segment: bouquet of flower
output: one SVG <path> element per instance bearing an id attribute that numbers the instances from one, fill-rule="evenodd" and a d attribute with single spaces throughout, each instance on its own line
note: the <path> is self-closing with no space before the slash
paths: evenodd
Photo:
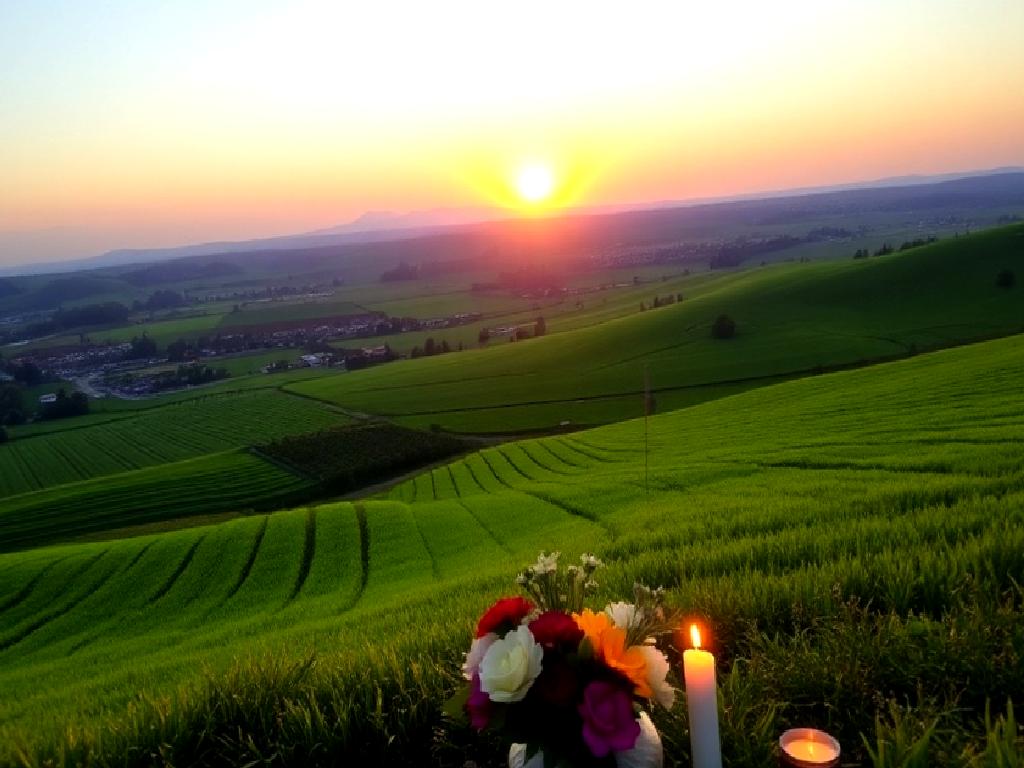
<path id="1" fill-rule="evenodd" d="M 663 627 L 662 592 L 636 584 L 634 603 L 617 602 L 596 613 L 583 607 L 585 597 L 597 588 L 593 576 L 602 563 L 592 555 L 583 555 L 580 566 L 558 567 L 559 553 L 541 554 L 536 563 L 516 578 L 530 599 L 515 596 L 499 600 L 481 617 L 462 671 L 469 686 L 451 702 L 449 711 L 463 710 L 475 728 L 499 730 L 514 743 L 509 763 L 517 752 L 521 761 L 552 766 L 593 766 L 616 765 L 616 758 L 637 748 L 642 725 L 658 737 L 643 710 L 654 702 L 670 709 L 676 692 L 666 679 L 670 667 L 665 655 L 654 646 L 653 635 Z M 656 758 L 649 764 L 660 765 L 660 740 Z"/>

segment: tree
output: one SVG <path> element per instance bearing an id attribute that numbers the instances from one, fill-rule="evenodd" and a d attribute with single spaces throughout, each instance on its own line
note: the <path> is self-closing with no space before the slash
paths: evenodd
<path id="1" fill-rule="evenodd" d="M 54 402 L 45 404 L 38 417 L 39 419 L 46 420 L 65 418 L 86 414 L 89 410 L 88 397 L 82 392 L 73 392 L 69 397 L 62 387 L 58 392 Z"/>
<path id="2" fill-rule="evenodd" d="M 546 334 L 546 323 L 544 317 L 541 316 L 536 319 L 534 329 L 534 336 L 538 337 L 542 336 Z"/>
<path id="3" fill-rule="evenodd" d="M 25 422 L 25 411 L 22 393 L 19 387 L 9 384 L 0 386 L 0 424 L 7 425 L 16 425 Z"/>
<path id="4" fill-rule="evenodd" d="M 34 363 L 30 361 L 25 361 L 11 370 L 11 374 L 15 380 L 20 382 L 29 387 L 38 386 L 43 380 L 43 374 L 41 369 Z"/>
<path id="5" fill-rule="evenodd" d="M 167 345 L 166 351 L 167 353 L 167 358 L 169 362 L 181 362 L 185 360 L 189 349 L 188 343 L 184 339 L 180 339 Z"/>
<path id="6" fill-rule="evenodd" d="M 151 310 L 158 310 L 179 307 L 186 303 L 185 298 L 176 291 L 168 289 L 160 289 L 151 294 L 142 306 L 146 309 Z"/>
<path id="7" fill-rule="evenodd" d="M 428 337 L 425 342 L 423 352 L 427 356 L 431 356 L 437 353 L 436 345 L 432 337 Z"/>
<path id="8" fill-rule="evenodd" d="M 734 337 L 736 332 L 736 323 L 732 318 L 725 314 L 720 314 L 712 324 L 711 331 L 713 338 L 720 339 L 729 339 Z"/>
<path id="9" fill-rule="evenodd" d="M 157 353 L 157 344 L 144 333 L 141 337 L 133 337 L 130 343 L 130 348 L 126 354 L 126 359 L 140 359 L 154 357 Z"/>
<path id="10" fill-rule="evenodd" d="M 1008 289 L 1012 288 L 1015 283 L 1015 275 L 1010 269 L 1003 269 L 997 274 L 996 281 L 996 285 L 1001 288 Z"/>
<path id="11" fill-rule="evenodd" d="M 487 328 L 482 328 L 478 335 L 478 342 L 482 345 L 486 345 L 490 339 L 490 334 Z"/>
<path id="12" fill-rule="evenodd" d="M 9 434 L 5 427 L 0 426 L 0 444 L 7 443 L 10 439 Z"/>

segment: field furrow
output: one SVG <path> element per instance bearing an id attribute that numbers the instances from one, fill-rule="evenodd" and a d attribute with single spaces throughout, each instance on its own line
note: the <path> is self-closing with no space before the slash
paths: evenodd
<path id="1" fill-rule="evenodd" d="M 351 503 L 337 503 L 316 508 L 316 544 L 313 559 L 297 597 L 298 603 L 327 598 L 329 612 L 339 612 L 350 608 L 360 587 L 361 578 L 360 531 L 357 516 Z"/>

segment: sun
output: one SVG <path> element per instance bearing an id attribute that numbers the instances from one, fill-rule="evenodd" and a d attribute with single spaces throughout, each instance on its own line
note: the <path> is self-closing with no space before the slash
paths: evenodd
<path id="1" fill-rule="evenodd" d="M 550 167 L 537 163 L 531 163 L 520 168 L 516 177 L 516 187 L 519 194 L 524 201 L 533 204 L 541 203 L 550 197 L 555 188 L 555 179 Z"/>

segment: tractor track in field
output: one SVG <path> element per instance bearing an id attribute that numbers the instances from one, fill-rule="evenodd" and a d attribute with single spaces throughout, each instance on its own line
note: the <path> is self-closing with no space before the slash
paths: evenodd
<path id="1" fill-rule="evenodd" d="M 302 558 L 294 587 L 290 595 L 286 601 L 286 605 L 296 599 L 309 575 L 315 554 L 316 544 L 316 507 L 310 507 L 306 509 L 305 533 Z"/>
<path id="2" fill-rule="evenodd" d="M 177 581 L 184 573 L 191 563 L 200 545 L 205 540 L 206 534 L 200 536 L 194 541 L 180 561 L 174 571 L 161 587 L 153 595 L 149 601 L 150 605 L 154 604 L 166 595 L 173 587 Z"/>
<path id="3" fill-rule="evenodd" d="M 535 441 L 535 445 L 539 446 L 551 456 L 564 465 L 579 470 L 586 470 L 588 467 L 570 460 L 566 457 L 560 456 L 553 451 L 548 444 L 548 441 L 540 440 Z"/>
<path id="4" fill-rule="evenodd" d="M 513 553 L 506 543 L 497 537 L 487 524 L 486 525 L 481 517 L 461 499 L 456 500 L 490 537 L 506 554 L 512 555 Z"/>
<path id="5" fill-rule="evenodd" d="M 467 459 L 463 461 L 463 463 L 472 479 L 481 490 L 484 493 L 490 493 L 482 484 L 477 476 L 475 471 L 469 461 L 467 456 Z"/>
<path id="6" fill-rule="evenodd" d="M 80 595 L 67 601 L 59 608 L 48 613 L 38 616 L 16 634 L 4 640 L 0 640 L 0 652 L 5 651 L 20 643 L 45 626 L 69 613 L 99 591 L 106 584 L 118 574 L 127 572 L 133 563 L 121 568 L 114 566 L 111 570 L 94 582 Z M 111 549 L 106 549 L 90 561 L 86 568 L 79 571 L 75 578 L 84 574 L 109 553 Z"/>
<path id="7" fill-rule="evenodd" d="M 441 579 L 441 574 L 437 558 L 432 550 L 419 522 L 417 515 L 410 507 L 406 506 L 412 519 L 413 523 L 431 563 L 431 569 L 433 578 L 436 582 Z M 454 501 L 458 501 L 457 497 Z"/>
<path id="8" fill-rule="evenodd" d="M 45 575 L 59 564 L 67 559 L 67 557 L 55 559 L 46 565 L 34 576 L 17 592 L 3 604 L 0 604 L 0 614 L 15 607 L 23 602 L 28 598 Z"/>
<path id="9" fill-rule="evenodd" d="M 257 557 L 269 524 L 269 516 L 264 516 L 262 524 L 259 529 L 247 559 L 238 578 L 225 598 L 220 602 L 221 606 L 235 596 L 248 578 L 251 572 Z"/>
<path id="10" fill-rule="evenodd" d="M 523 493 L 532 497 L 550 506 L 556 507 L 571 516 L 579 518 L 603 528 L 611 537 L 613 541 L 615 536 L 613 531 L 605 524 L 600 521 L 595 515 L 568 503 L 550 496 L 546 494 L 534 491 L 522 491 Z"/>
<path id="11" fill-rule="evenodd" d="M 452 486 L 455 491 L 455 499 L 462 499 L 462 493 L 459 489 L 459 484 L 455 480 L 455 474 L 452 470 L 452 464 L 445 464 L 444 467 L 449 473 L 449 479 L 452 480 Z"/>
<path id="12" fill-rule="evenodd" d="M 360 543 L 360 580 L 355 594 L 349 607 L 355 606 L 361 599 L 367 587 L 370 567 L 369 556 L 370 539 L 368 525 L 366 509 L 364 504 L 353 504 L 357 520 Z"/>
<path id="13" fill-rule="evenodd" d="M 479 492 L 486 493 L 486 490 L 482 487 L 471 468 L 466 460 L 462 460 L 461 465 L 466 471 L 467 474 L 473 485 L 475 485 Z M 466 495 L 477 495 L 477 491 L 471 491 L 471 493 Z M 453 472 L 453 482 L 455 480 Z M 459 493 L 461 497 L 463 494 Z"/>
<path id="14" fill-rule="evenodd" d="M 503 451 L 498 448 L 494 449 L 501 455 L 513 470 L 527 481 L 535 483 L 542 481 L 529 475 L 519 466 Z"/>
<path id="15" fill-rule="evenodd" d="M 576 475 L 571 471 L 563 469 L 557 469 L 541 460 L 532 452 L 527 449 L 526 445 L 520 445 L 519 448 L 529 459 L 542 469 L 551 473 L 565 477 Z M 552 453 L 551 456 L 557 459 Z"/>
<path id="16" fill-rule="evenodd" d="M 515 490 L 514 487 L 505 480 L 495 471 L 493 466 L 486 456 L 482 451 L 478 454 L 491 473 L 499 483 L 509 489 Z"/>

